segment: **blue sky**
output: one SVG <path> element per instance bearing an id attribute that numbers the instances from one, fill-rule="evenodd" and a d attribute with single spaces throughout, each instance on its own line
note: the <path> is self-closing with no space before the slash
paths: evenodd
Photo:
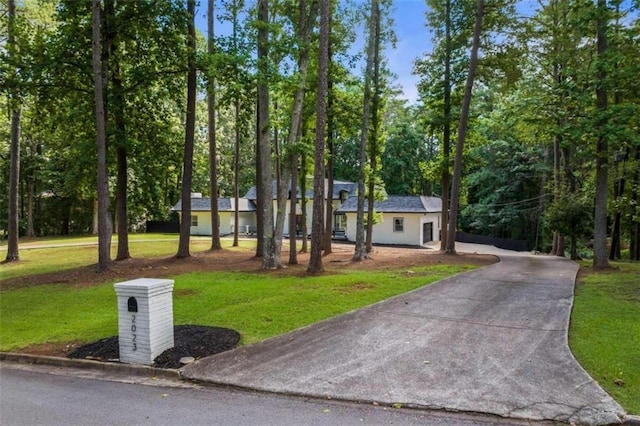
<path id="1" fill-rule="evenodd" d="M 418 78 L 412 75 L 413 64 L 415 59 L 427 52 L 430 48 L 431 42 L 431 37 L 425 25 L 426 4 L 424 0 L 395 0 L 392 9 L 392 16 L 394 23 L 394 28 L 397 38 L 396 49 L 387 49 L 386 54 L 391 72 L 397 76 L 396 83 L 401 86 L 404 93 L 403 97 L 411 102 L 417 101 L 417 91 L 416 86 Z M 197 12 L 196 25 L 201 32 L 206 35 L 206 0 L 201 0 Z M 364 26 L 356 29 L 358 36 L 354 49 L 362 50 L 365 37 L 365 31 Z M 220 23 L 216 21 L 216 32 L 225 32 Z M 360 73 L 361 69 L 356 69 L 353 73 Z M 220 7 L 218 0 L 215 7 Z M 363 64 L 357 66 L 363 68 Z"/>
<path id="2" fill-rule="evenodd" d="M 426 26 L 426 15 L 427 8 L 424 0 L 395 0 L 392 13 L 397 41 L 396 49 L 388 49 L 386 54 L 390 70 L 397 76 L 397 83 L 402 87 L 405 99 L 412 103 L 416 101 L 418 96 L 416 87 L 419 78 L 412 74 L 413 66 L 415 60 L 431 50 L 431 35 Z"/>

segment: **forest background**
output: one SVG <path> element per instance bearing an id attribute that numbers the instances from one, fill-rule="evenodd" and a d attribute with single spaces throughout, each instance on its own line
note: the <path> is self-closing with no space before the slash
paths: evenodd
<path id="1" fill-rule="evenodd" d="M 1 0 L 0 172 L 5 183 L 0 196 L 0 229 L 9 234 L 15 217 L 20 236 L 85 234 L 98 231 L 95 70 L 95 6 L 100 9 L 99 61 L 103 84 L 109 214 L 119 238 L 118 258 L 129 257 L 124 233 L 144 230 L 145 221 L 171 219 L 170 208 L 186 193 L 235 197 L 260 181 L 259 129 L 267 138 L 269 178 L 296 172 L 300 185 L 311 188 L 314 171 L 339 180 L 365 181 L 378 195 L 434 195 L 449 200 L 463 99 L 468 82 L 474 29 L 480 16 L 479 55 L 465 134 L 459 196 L 451 200 L 460 210 L 457 229 L 485 235 L 526 240 L 532 249 L 563 255 L 603 257 L 593 249 L 604 239 L 608 257 L 640 260 L 640 210 L 638 191 L 640 152 L 640 27 L 637 1 L 548 0 L 526 5 L 510 0 L 427 0 L 422 37 L 425 52 L 411 64 L 417 78 L 417 100 L 404 101 L 390 64 L 400 59 L 391 54 L 401 21 L 393 22 L 394 3 L 388 0 L 366 2 L 264 1 L 223 0 L 214 2 L 215 23 L 224 31 L 194 32 L 193 23 L 204 26 L 195 8 L 208 11 L 204 1 L 105 1 Z M 326 96 L 320 91 L 322 53 L 321 6 L 329 6 Z M 318 162 L 318 104 L 322 98 L 326 104 L 326 135 Z M 255 117 L 261 86 L 267 97 L 267 128 Z M 188 75 L 197 75 L 196 107 L 189 107 Z M 193 152 L 188 151 L 189 113 L 193 113 Z M 213 117 L 207 106 L 213 92 L 216 98 Z"/>

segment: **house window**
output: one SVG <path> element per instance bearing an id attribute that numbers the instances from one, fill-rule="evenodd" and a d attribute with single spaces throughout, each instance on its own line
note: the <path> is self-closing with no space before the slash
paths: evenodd
<path id="1" fill-rule="evenodd" d="M 191 218 L 191 226 L 193 227 L 197 227 L 198 225 L 198 216 L 196 215 L 192 215 Z"/>
<path id="2" fill-rule="evenodd" d="M 404 218 L 400 217 L 397 217 L 393 219 L 393 227 L 394 232 L 404 232 Z"/>
<path id="3" fill-rule="evenodd" d="M 347 223 L 347 218 L 345 214 L 335 214 L 334 219 L 334 230 L 342 230 L 346 229 Z"/>

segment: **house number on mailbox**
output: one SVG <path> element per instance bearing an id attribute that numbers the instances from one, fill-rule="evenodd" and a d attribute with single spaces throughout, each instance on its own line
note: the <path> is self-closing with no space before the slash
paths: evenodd
<path id="1" fill-rule="evenodd" d="M 132 334 L 132 339 L 133 351 L 137 351 L 136 334 L 137 329 L 135 321 L 136 317 L 135 315 L 138 311 L 137 301 L 135 297 L 130 297 L 127 302 L 128 311 L 133 313 L 132 316 L 131 328 Z"/>
<path id="2" fill-rule="evenodd" d="M 136 351 L 137 349 L 136 338 L 136 329 L 137 329 L 135 321 L 136 317 L 135 315 L 136 314 L 132 315 L 132 321 L 131 325 L 132 337 L 133 351 Z"/>

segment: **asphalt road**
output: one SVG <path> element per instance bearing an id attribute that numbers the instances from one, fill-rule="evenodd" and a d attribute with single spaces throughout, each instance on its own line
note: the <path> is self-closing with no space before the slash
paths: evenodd
<path id="1" fill-rule="evenodd" d="M 157 425 L 390 425 L 490 425 L 521 424 L 488 417 L 439 412 L 428 412 L 351 403 L 298 398 L 270 394 L 245 392 L 216 388 L 177 388 L 161 386 L 150 386 L 82 378 L 9 368 L 4 364 L 0 369 L 0 424 L 4 426 L 29 425 Z"/>

